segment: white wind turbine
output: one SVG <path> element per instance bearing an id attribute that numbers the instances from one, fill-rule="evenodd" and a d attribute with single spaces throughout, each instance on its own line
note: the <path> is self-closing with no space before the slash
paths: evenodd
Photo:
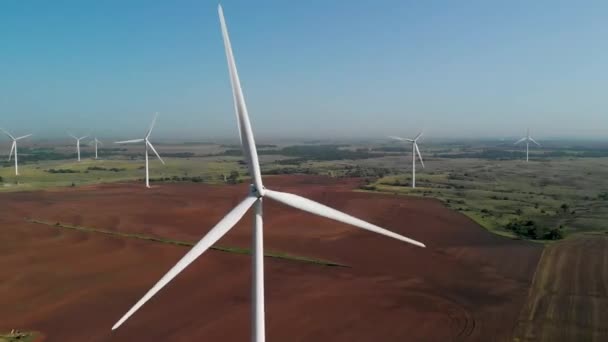
<path id="1" fill-rule="evenodd" d="M 127 312 L 111 329 L 116 329 L 145 303 L 191 263 L 229 231 L 245 214 L 251 206 L 255 206 L 253 231 L 252 258 L 253 263 L 252 294 L 252 342 L 265 342 L 264 280 L 263 261 L 263 235 L 262 202 L 265 197 L 300 210 L 348 224 L 422 247 L 426 247 L 422 243 L 397 234 L 308 199 L 292 194 L 270 190 L 263 186 L 259 163 L 254 138 L 245 103 L 221 6 L 218 6 L 218 10 L 230 77 L 236 114 L 242 146 L 252 180 L 250 190 L 245 199 L 224 217 Z"/>
<path id="2" fill-rule="evenodd" d="M 149 165 L 148 150 L 149 148 L 154 152 L 157 157 L 164 165 L 165 163 L 149 140 L 149 138 L 154 127 L 158 114 L 156 113 L 150 126 L 145 138 L 140 139 L 136 139 L 124 141 L 114 142 L 117 144 L 124 144 L 137 143 L 144 142 L 145 146 L 145 159 L 146 181 L 146 187 L 150 189 L 149 180 Z"/>
<path id="3" fill-rule="evenodd" d="M 13 153 L 14 152 L 15 171 L 15 175 L 19 176 L 18 163 L 18 156 L 17 141 L 20 140 L 24 139 L 31 136 L 33 134 L 29 134 L 24 136 L 19 137 L 15 137 L 5 130 L 0 128 L 5 134 L 13 140 L 11 148 L 9 155 L 8 161 L 10 161 Z"/>
<path id="4" fill-rule="evenodd" d="M 102 145 L 104 144 L 95 137 L 93 141 L 95 144 L 95 159 L 98 159 L 98 145 Z"/>
<path id="5" fill-rule="evenodd" d="M 79 162 L 81 161 L 80 152 L 80 141 L 83 139 L 88 137 L 88 135 L 81 137 L 77 137 L 69 133 L 68 134 L 68 135 L 76 140 L 77 156 L 77 158 Z"/>
<path id="6" fill-rule="evenodd" d="M 530 134 L 530 130 L 528 128 L 527 133 L 527 135 L 521 139 L 516 142 L 515 141 L 515 145 L 520 144 L 520 143 L 525 141 L 526 143 L 526 162 L 530 161 L 529 160 L 529 143 L 532 142 L 538 146 L 538 147 L 542 146 L 532 138 Z"/>
<path id="7" fill-rule="evenodd" d="M 423 160 L 417 143 L 418 139 L 424 134 L 421 132 L 413 139 L 402 138 L 394 136 L 390 136 L 390 138 L 401 141 L 405 141 L 413 143 L 412 144 L 412 188 L 416 188 L 416 155 L 418 155 L 420 161 L 423 168 L 424 168 L 424 165 Z"/>

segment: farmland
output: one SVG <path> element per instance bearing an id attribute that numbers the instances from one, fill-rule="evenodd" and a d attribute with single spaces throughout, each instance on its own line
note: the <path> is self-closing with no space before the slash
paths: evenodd
<path id="1" fill-rule="evenodd" d="M 417 189 L 411 189 L 411 163 L 408 149 L 398 144 L 373 142 L 342 144 L 271 144 L 259 145 L 263 173 L 267 175 L 288 174 L 328 175 L 335 178 L 354 177 L 366 179 L 360 190 L 440 199 L 448 207 L 461 212 L 492 232 L 509 237 L 546 241 L 559 239 L 568 234 L 587 231 L 606 231 L 605 221 L 608 217 L 608 185 L 604 181 L 608 175 L 608 149 L 603 145 L 589 143 L 588 147 L 566 142 L 550 142 L 544 150 L 531 152 L 531 163 L 521 161 L 522 152 L 505 143 L 480 141 L 460 144 L 444 142 L 422 146 L 426 161 L 425 170 L 418 166 Z M 80 163 L 67 159 L 72 153 L 69 146 L 38 146 L 25 149 L 20 177 L 14 177 L 11 163 L 5 162 L 0 171 L 2 182 L 1 191 L 33 190 L 54 187 L 66 187 L 113 182 L 141 180 L 144 174 L 141 147 L 102 149 L 101 160 L 85 159 Z M 151 183 L 190 182 L 213 184 L 238 183 L 247 179 L 247 171 L 243 164 L 238 146 L 207 143 L 187 143 L 183 144 L 160 144 L 159 149 L 166 160 L 166 165 L 151 159 Z"/>
<path id="2" fill-rule="evenodd" d="M 329 267 L 322 264 L 266 257 L 268 339 L 296 341 L 353 341 L 418 339 L 431 341 L 460 340 L 509 340 L 523 304 L 542 248 L 537 244 L 501 238 L 486 231 L 461 214 L 445 208 L 439 201 L 351 191 L 360 185 L 360 180 L 312 176 L 278 176 L 266 178 L 267 187 L 308 197 L 427 243 L 427 249 L 418 248 L 289 208 L 271 201 L 265 202 L 265 244 L 268 250 L 320 260 L 330 260 L 349 267 Z M 0 311 L 0 330 L 31 329 L 42 332 L 49 340 L 131 341 L 139 339 L 182 340 L 208 338 L 236 341 L 246 339 L 249 334 L 250 258 L 245 254 L 211 250 L 189 268 L 123 327 L 112 333 L 110 327 L 160 276 L 188 250 L 188 246 L 157 241 L 196 241 L 242 197 L 248 184 L 222 185 L 173 183 L 146 189 L 137 184 L 117 183 L 23 192 L 0 193 L 0 204 L 9 210 L 0 220 L 5 233 L 0 241 L 0 265 L 6 276 L 0 287 L 0 307 L 10 307 L 11 311 Z M 216 245 L 246 249 L 250 244 L 251 218 L 247 216 Z"/>
<path id="3" fill-rule="evenodd" d="M 315 299 L 354 312 L 352 318 L 339 309 L 318 317 L 347 332 L 357 320 L 355 312 L 372 312 L 380 319 L 389 319 L 384 313 L 391 310 L 412 335 L 429 340 L 533 340 L 604 339 L 605 331 L 596 323 L 604 320 L 605 281 L 595 275 L 605 274 L 606 262 L 601 258 L 608 215 L 608 162 L 602 147 L 561 149 L 533 152 L 530 164 L 521 161 L 521 152 L 506 146 L 431 144 L 422 146 L 426 169 L 418 168 L 416 189 L 411 189 L 411 160 L 403 146 L 386 143 L 314 144 L 259 145 L 265 182 L 302 194 L 426 242 L 428 250 L 397 252 L 380 240 L 365 237 L 337 225 L 298 214 L 272 203 L 266 207 L 273 212 L 267 233 L 269 281 L 276 283 L 269 290 L 271 312 L 288 312 L 292 306 L 312 310 Z M 231 206 L 238 202 L 247 185 L 247 172 L 238 149 L 230 144 L 158 144 L 167 165 L 151 159 L 152 190 L 143 188 L 142 148 L 105 149 L 100 160 L 92 160 L 87 151 L 82 162 L 73 161 L 69 147 L 35 146 L 25 150 L 20 176 L 15 178 L 11 162 L 0 167 L 0 204 L 8 205 L 10 214 L 1 221 L 8 233 L 0 249 L 5 261 L 3 269 L 26 270 L 27 275 L 14 274 L 0 289 L 12 295 L 2 305 L 15 308 L 13 317 L 4 317 L 3 332 L 14 328 L 40 330 L 49 337 L 86 338 L 63 328 L 61 320 L 77 320 L 101 339 L 110 338 L 97 319 L 108 326 L 148 287 Z M 221 321 L 192 310 L 169 289 L 163 305 L 179 316 L 190 311 L 189 327 L 204 322 L 216 323 L 187 332 L 191 336 L 220 334 L 225 321 L 246 325 L 248 299 L 237 290 L 247 288 L 247 261 L 249 234 L 248 219 L 210 251 L 209 259 L 185 276 L 191 282 L 205 283 L 214 276 L 228 283 L 230 294 L 211 283 L 196 299 L 220 308 L 228 304 L 237 314 L 230 316 L 224 308 Z M 289 322 L 301 328 L 302 340 L 357 340 L 354 335 L 324 330 L 318 322 L 289 317 Z M 145 311 L 134 319 L 134 328 L 119 331 L 113 340 L 131 340 L 162 318 Z M 361 341 L 377 338 L 394 339 L 405 332 L 388 328 L 377 330 L 378 321 L 356 331 Z M 150 337 L 177 338 L 184 326 L 172 322 L 165 331 L 149 330 Z M 289 336 L 282 320 L 269 316 L 269 332 L 283 340 Z M 78 308 L 84 304 L 112 314 L 84 320 Z M 52 275 L 44 270 L 57 269 L 75 254 L 82 261 Z M 282 289 L 295 287 L 312 294 L 294 300 Z M 373 261 L 352 254 L 353 250 L 369 250 L 375 248 Z M 96 300 L 105 293 L 120 299 L 110 306 Z M 40 281 L 53 291 L 42 297 L 41 288 L 25 286 Z M 455 281 L 451 274 L 467 272 L 470 282 Z M 247 329 L 233 332 L 232 340 L 246 339 Z M 383 296 L 362 300 L 362 293 L 384 292 Z M 239 270 L 239 277 L 221 272 L 225 267 Z M 578 270 L 574 278 L 561 276 L 571 269 Z M 89 286 L 86 292 L 79 291 L 70 284 Z M 185 279 L 180 291 L 192 292 Z M 47 312 L 61 313 L 51 321 Z M 548 245 L 532 244 L 521 240 L 534 240 Z M 328 289 L 324 293 L 312 290 L 318 286 Z M 358 306 L 348 306 L 357 297 Z M 121 283 L 125 291 L 112 287 Z M 348 266 L 329 269 L 327 265 Z M 435 326 L 448 324 L 443 331 Z"/>
<path id="4" fill-rule="evenodd" d="M 519 341 L 608 341 L 608 329 L 606 325 L 608 318 L 608 242 L 608 234 L 580 234 L 565 241 L 559 242 L 545 248 L 537 269 L 527 302 L 522 311 L 515 333 L 514 340 Z"/>

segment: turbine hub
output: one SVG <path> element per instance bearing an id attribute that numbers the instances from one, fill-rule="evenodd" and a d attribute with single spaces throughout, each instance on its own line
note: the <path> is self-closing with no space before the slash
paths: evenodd
<path id="1" fill-rule="evenodd" d="M 263 196 L 264 189 L 261 190 L 263 191 L 259 191 L 254 184 L 250 184 L 250 190 L 251 194 L 252 194 L 258 198 L 262 198 Z"/>

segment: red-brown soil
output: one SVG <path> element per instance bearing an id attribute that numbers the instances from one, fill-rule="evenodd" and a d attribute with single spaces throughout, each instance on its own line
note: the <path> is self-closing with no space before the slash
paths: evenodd
<path id="1" fill-rule="evenodd" d="M 439 201 L 351 191 L 358 182 L 317 177 L 265 177 L 267 187 L 303 195 L 427 244 L 428 248 L 422 249 L 283 206 L 269 200 L 264 203 L 265 249 L 341 262 L 352 268 L 329 267 L 267 258 L 265 263 L 267 335 L 268 341 L 509 341 L 524 301 L 542 249 L 539 245 L 503 238 L 489 233 L 462 215 L 445 208 Z M 141 184 L 112 184 L 57 191 L 0 194 L 0 331 L 14 329 L 41 331 L 51 341 L 245 341 L 249 339 L 251 257 L 209 250 L 114 333 L 109 328 L 188 250 L 184 247 L 69 230 L 27 222 L 26 218 L 111 230 L 143 233 L 176 239 L 196 241 L 245 196 L 247 186 L 217 186 L 186 184 L 162 184 L 146 191 Z M 250 243 L 251 215 L 247 215 L 218 245 L 248 247 Z"/>

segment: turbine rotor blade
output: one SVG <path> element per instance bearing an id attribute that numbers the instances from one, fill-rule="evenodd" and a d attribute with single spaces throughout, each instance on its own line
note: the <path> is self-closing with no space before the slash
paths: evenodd
<path id="1" fill-rule="evenodd" d="M 164 165 L 165 163 L 156 150 L 152 144 L 148 141 L 145 142 L 148 144 L 148 145 L 152 150 L 158 158 L 162 163 Z"/>
<path id="2" fill-rule="evenodd" d="M 395 136 L 389 136 L 387 137 L 394 140 L 403 141 L 407 141 L 407 139 Z"/>
<path id="3" fill-rule="evenodd" d="M 515 142 L 514 145 L 516 145 L 522 142 L 527 140 L 527 137 L 523 137 L 525 138 L 522 138 Z"/>
<path id="4" fill-rule="evenodd" d="M 13 136 L 7 131 L 1 128 L 0 129 L 1 131 L 12 139 L 15 140 L 15 137 Z"/>
<path id="5" fill-rule="evenodd" d="M 132 139 L 134 140 L 130 140 L 114 142 L 116 144 L 126 144 L 137 143 L 145 141 L 145 139 Z"/>
<path id="6" fill-rule="evenodd" d="M 70 133 L 67 133 L 69 136 L 77 140 L 79 140 L 77 139 L 79 138 L 74 135 Z"/>
<path id="7" fill-rule="evenodd" d="M 27 134 L 29 135 L 25 135 L 20 137 L 15 138 L 15 140 L 19 140 L 24 139 L 33 135 L 34 134 Z"/>
<path id="8" fill-rule="evenodd" d="M 14 139 L 13 142 L 11 146 L 11 149 L 9 154 L 8 161 L 11 161 L 12 155 L 14 150 L 16 146 L 16 142 Z"/>
<path id="9" fill-rule="evenodd" d="M 229 72 L 233 94 L 233 98 L 239 127 L 243 151 L 248 163 L 250 176 L 252 177 L 256 190 L 262 194 L 264 190 L 262 182 L 260 167 L 254 138 L 244 97 L 242 90 L 230 41 L 221 5 L 218 5 L 218 11 Z"/>
<path id="10" fill-rule="evenodd" d="M 158 111 L 154 116 L 152 121 L 149 127 L 149 129 L 146 135 L 146 139 L 147 137 L 148 139 L 151 134 L 158 116 Z"/>
<path id="11" fill-rule="evenodd" d="M 417 141 L 423 134 L 423 132 L 421 132 L 412 140 Z"/>
<path id="12" fill-rule="evenodd" d="M 76 139 L 81 140 L 88 137 L 88 135 L 84 136 Z"/>
<path id="13" fill-rule="evenodd" d="M 535 144 L 539 147 L 540 147 L 542 146 L 531 137 L 529 137 L 529 140 Z"/>
<path id="14" fill-rule="evenodd" d="M 121 325 L 153 296 L 197 258 L 214 244 L 232 228 L 243 216 L 248 210 L 259 198 L 249 195 L 223 218 L 181 259 L 121 318 L 112 328 L 113 331 Z"/>
<path id="15" fill-rule="evenodd" d="M 294 194 L 287 193 L 269 190 L 267 189 L 264 196 L 289 206 L 320 216 L 348 224 L 373 232 L 405 242 L 421 247 L 426 247 L 423 243 L 417 241 L 400 235 L 362 220 L 319 203 Z"/>
<path id="16" fill-rule="evenodd" d="M 415 141 L 414 143 L 415 149 L 419 158 L 420 161 L 423 168 L 425 167 L 424 164 L 420 151 L 418 147 L 418 145 Z"/>

